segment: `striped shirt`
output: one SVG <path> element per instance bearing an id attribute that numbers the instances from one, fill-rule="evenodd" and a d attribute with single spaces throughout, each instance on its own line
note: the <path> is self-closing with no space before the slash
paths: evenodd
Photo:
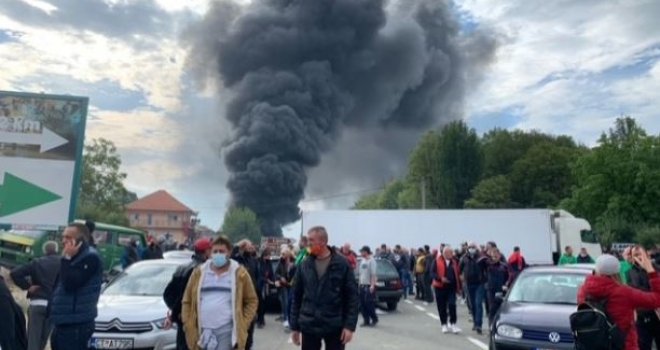
<path id="1" fill-rule="evenodd" d="M 232 301 L 232 289 L 233 277 L 229 270 L 221 275 L 217 275 L 212 269 L 209 263 L 204 271 L 201 289 L 200 312 L 200 319 L 202 328 L 216 329 L 231 323 L 233 318 Z"/>

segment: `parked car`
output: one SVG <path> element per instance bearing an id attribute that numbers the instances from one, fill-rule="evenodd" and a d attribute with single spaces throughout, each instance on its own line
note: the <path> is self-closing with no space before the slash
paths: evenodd
<path id="1" fill-rule="evenodd" d="M 399 302 L 403 295 L 403 285 L 397 270 L 389 260 L 380 259 L 376 258 L 377 266 L 376 303 L 385 303 L 388 311 L 396 311 Z M 360 265 L 362 258 L 358 258 L 358 268 Z M 357 280 L 359 272 L 357 268 L 355 272 Z"/>
<path id="2" fill-rule="evenodd" d="M 191 261 L 187 259 L 164 259 L 141 261 L 132 265 L 120 274 L 105 287 L 101 295 L 98 305 L 98 316 L 95 321 L 95 331 L 89 343 L 90 349 L 143 349 L 168 350 L 176 348 L 176 329 L 164 330 L 163 325 L 168 309 L 163 300 L 163 292 L 178 267 Z"/>
<path id="3" fill-rule="evenodd" d="M 521 273 L 504 299 L 498 313 L 492 323 L 491 328 L 489 350 L 536 349 L 574 349 L 574 339 L 570 329 L 569 316 L 577 310 L 577 293 L 588 275 L 592 274 L 593 264 L 582 265 L 535 267 L 528 268 Z"/>
<path id="4" fill-rule="evenodd" d="M 163 258 L 166 259 L 191 259 L 194 254 L 194 252 L 189 250 L 172 250 L 163 253 Z"/>

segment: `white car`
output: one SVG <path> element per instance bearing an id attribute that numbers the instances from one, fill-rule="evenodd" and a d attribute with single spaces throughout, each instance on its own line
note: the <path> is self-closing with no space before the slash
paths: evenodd
<path id="1" fill-rule="evenodd" d="M 132 265 L 109 283 L 103 290 L 98 305 L 98 315 L 95 321 L 95 331 L 89 343 L 89 347 L 93 349 L 143 349 L 168 350 L 176 348 L 176 329 L 163 330 L 163 325 L 168 309 L 163 300 L 163 293 L 173 274 L 179 266 L 189 263 L 190 259 L 159 259 L 139 262 Z"/>

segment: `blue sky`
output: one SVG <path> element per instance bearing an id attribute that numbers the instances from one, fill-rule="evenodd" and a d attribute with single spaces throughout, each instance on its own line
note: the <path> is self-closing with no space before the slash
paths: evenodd
<path id="1" fill-rule="evenodd" d="M 214 98 L 210 87 L 199 87 L 190 79 L 185 67 L 186 49 L 180 42 L 180 36 L 189 23 L 203 15 L 208 5 L 205 0 L 140 0 L 118 1 L 85 0 L 86 7 L 80 7 L 81 2 L 57 0 L 3 0 L 0 4 L 0 61 L 4 64 L 0 78 L 0 90 L 32 91 L 90 96 L 91 104 L 87 138 L 105 137 L 116 143 L 124 161 L 123 170 L 128 173 L 127 187 L 141 195 L 165 188 L 201 214 L 202 222 L 214 228 L 219 226 L 229 198 L 224 185 L 228 175 L 219 156 L 222 141 L 231 131 L 217 116 L 222 114 L 226 93 Z M 634 116 L 651 133 L 660 133 L 660 23 L 657 19 L 660 1 L 609 2 L 592 0 L 566 1 L 457 0 L 452 7 L 465 34 L 479 30 L 491 32 L 499 43 L 494 59 L 479 82 L 471 85 L 466 94 L 464 119 L 481 134 L 494 127 L 532 129 L 572 136 L 581 143 L 593 145 L 601 132 L 611 126 L 615 118 L 623 114 Z M 303 208 L 338 207 L 349 205 L 355 198 L 348 196 L 325 201 L 303 202 Z M 335 193 L 362 190 L 339 183 Z M 145 19 L 138 24 L 133 18 Z M 28 12 L 31 16 L 16 16 Z M 307 197 L 319 197 L 315 192 Z"/>

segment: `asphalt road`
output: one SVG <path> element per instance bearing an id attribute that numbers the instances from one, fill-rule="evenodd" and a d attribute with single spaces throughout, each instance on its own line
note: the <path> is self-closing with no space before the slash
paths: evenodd
<path id="1" fill-rule="evenodd" d="M 409 300 L 400 302 L 397 312 L 386 312 L 379 310 L 380 323 L 374 328 L 363 328 L 359 327 L 347 349 L 374 350 L 401 349 L 470 350 L 486 350 L 488 339 L 486 335 L 479 336 L 471 330 L 472 326 L 469 322 L 467 309 L 465 305 L 458 305 L 458 325 L 463 331 L 458 335 L 442 333 L 437 311 L 435 304 L 425 305 L 418 301 Z M 297 348 L 290 342 L 290 335 L 286 334 L 280 322 L 275 322 L 276 315 L 267 315 L 266 328 L 255 331 L 255 339 L 254 350 L 292 350 Z"/>

